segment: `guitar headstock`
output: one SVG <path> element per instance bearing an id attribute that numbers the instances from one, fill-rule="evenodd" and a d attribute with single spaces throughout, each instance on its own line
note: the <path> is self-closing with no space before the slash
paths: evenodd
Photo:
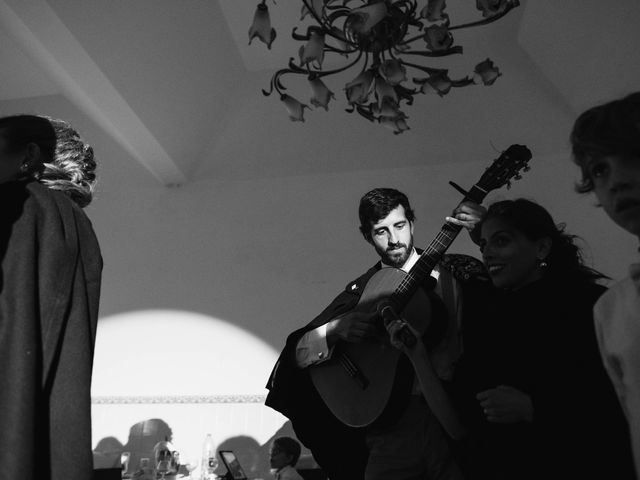
<path id="1" fill-rule="evenodd" d="M 527 165 L 532 156 L 531 152 L 526 146 L 515 144 L 507 148 L 485 171 L 476 185 L 478 187 L 486 192 L 499 188 L 505 185 L 509 188 L 512 179 L 519 180 L 521 177 L 521 171 L 527 171 L 531 168 Z"/>

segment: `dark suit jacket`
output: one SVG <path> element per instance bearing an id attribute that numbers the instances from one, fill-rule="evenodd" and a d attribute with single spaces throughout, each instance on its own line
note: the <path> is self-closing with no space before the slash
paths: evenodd
<path id="1" fill-rule="evenodd" d="M 92 474 L 90 397 L 91 376 L 102 265 L 99 247 L 90 222 L 82 210 L 63 193 L 51 190 L 35 182 L 13 182 L 0 185 L 0 363 L 4 371 L 0 379 L 0 466 L 3 478 L 74 480 L 88 480 Z"/>

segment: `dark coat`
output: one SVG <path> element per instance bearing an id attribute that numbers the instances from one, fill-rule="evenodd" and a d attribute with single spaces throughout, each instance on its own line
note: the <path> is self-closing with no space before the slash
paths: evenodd
<path id="1" fill-rule="evenodd" d="M 363 478 L 368 455 L 364 443 L 364 430 L 350 427 L 337 420 L 326 406 L 313 385 L 307 370 L 295 367 L 295 349 L 298 341 L 306 332 L 325 324 L 337 316 L 352 310 L 356 306 L 368 279 L 381 268 L 377 264 L 347 286 L 320 314 L 304 327 L 291 333 L 288 337 L 284 348 L 273 370 L 267 385 L 269 392 L 265 403 L 290 419 L 296 435 L 301 442 L 311 450 L 316 460 L 333 480 L 344 471 L 344 478 Z"/>
<path id="2" fill-rule="evenodd" d="M 472 310 L 464 317 L 463 332 L 465 352 L 456 372 L 454 384 L 459 407 L 467 425 L 471 426 L 480 449 L 477 457 L 476 478 L 498 479 L 615 478 L 620 480 L 633 478 L 632 466 L 624 417 L 603 367 L 596 342 L 592 312 L 593 305 L 605 288 L 582 280 L 545 278 L 514 292 L 488 291 L 474 304 L 467 302 L 464 307 Z M 487 422 L 475 396 L 479 392 L 499 385 L 511 386 L 528 394 L 532 399 L 534 414 L 532 423 L 500 424 Z"/>
<path id="3" fill-rule="evenodd" d="M 37 183 L 13 182 L 0 185 L 0 363 L 4 371 L 0 381 L 0 466 L 3 478 L 18 478 L 28 480 L 89 480 L 92 474 L 90 388 L 102 265 L 100 250 L 90 222 L 82 210 L 63 193 L 51 190 Z"/>
<path id="4" fill-rule="evenodd" d="M 265 404 L 278 411 L 290 419 L 297 436 L 312 452 L 316 460 L 323 468 L 332 480 L 363 478 L 368 455 L 365 443 L 365 429 L 348 427 L 337 420 L 325 405 L 313 385 L 306 369 L 300 369 L 295 366 L 295 350 L 298 340 L 308 331 L 327 323 L 334 318 L 353 309 L 357 304 L 368 281 L 380 268 L 379 262 L 354 281 L 350 282 L 331 304 L 307 325 L 289 335 L 284 348 L 271 374 L 267 387 L 269 391 Z M 474 283 L 478 274 L 478 263 L 469 257 L 457 255 L 446 255 L 441 265 L 454 275 L 456 279 L 466 283 Z M 443 335 L 447 327 L 440 322 L 434 322 L 430 330 L 426 333 L 425 338 Z M 401 414 L 403 395 L 395 395 L 398 403 L 387 409 L 391 413 Z M 442 302 L 433 292 L 429 292 L 433 307 L 440 305 L 440 315 L 445 315 Z M 413 372 L 409 363 L 403 355 L 400 370 Z M 394 419 L 391 414 L 386 420 Z M 443 329 L 439 332 L 435 331 L 439 328 Z"/>

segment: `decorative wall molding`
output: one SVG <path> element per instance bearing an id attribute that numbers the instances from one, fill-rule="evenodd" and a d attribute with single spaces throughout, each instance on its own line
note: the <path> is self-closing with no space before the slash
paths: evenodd
<path id="1" fill-rule="evenodd" d="M 112 405 L 121 404 L 236 404 L 259 403 L 264 403 L 266 395 L 245 395 L 237 394 L 235 395 L 225 395 L 205 396 L 193 395 L 171 396 L 98 396 L 92 397 L 92 404 L 114 404 Z"/>

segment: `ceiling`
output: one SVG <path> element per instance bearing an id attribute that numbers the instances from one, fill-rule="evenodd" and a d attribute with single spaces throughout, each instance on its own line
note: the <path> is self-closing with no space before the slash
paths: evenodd
<path id="1" fill-rule="evenodd" d="M 336 95 L 327 113 L 322 109 L 305 111 L 305 123 L 291 122 L 276 95 L 264 98 L 260 89 L 268 87 L 271 74 L 296 55 L 299 46 L 288 34 L 299 23 L 300 8 L 290 0 L 268 3 L 278 35 L 271 50 L 256 40 L 248 46 L 248 34 L 257 0 L 0 0 L 0 115 L 36 109 L 41 100 L 54 97 L 69 104 L 125 150 L 132 168 L 140 167 L 164 186 L 206 179 L 235 180 L 330 173 L 472 161 L 514 143 L 525 143 L 539 156 L 567 154 L 567 133 L 576 114 L 593 104 L 628 93 L 640 86 L 640 1 L 565 0 L 561 2 L 521 0 L 521 5 L 495 24 L 455 33 L 456 43 L 464 46 L 464 55 L 439 59 L 432 64 L 450 69 L 454 77 L 471 73 L 475 64 L 490 56 L 503 74 L 492 87 L 474 86 L 453 91 L 445 97 L 421 96 L 406 111 L 411 129 L 400 136 L 345 110 L 343 84 L 358 72 L 327 82 Z M 454 21 L 476 15 L 474 0 L 448 0 L 448 10 Z M 308 103 L 306 85 L 293 79 L 288 85 L 293 95 Z"/>

